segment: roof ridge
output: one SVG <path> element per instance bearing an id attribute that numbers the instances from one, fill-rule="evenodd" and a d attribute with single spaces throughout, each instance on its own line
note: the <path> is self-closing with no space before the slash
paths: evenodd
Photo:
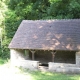
<path id="1" fill-rule="evenodd" d="M 24 20 L 22 21 L 23 23 L 28 22 L 34 22 L 39 21 L 37 22 L 42 22 L 53 21 L 51 22 L 56 21 L 79 21 L 80 19 L 53 19 L 49 20 Z"/>
<path id="2" fill-rule="evenodd" d="M 38 21 L 45 20 L 43 21 L 48 20 L 80 20 L 80 19 L 41 19 L 39 20 L 27 20 L 30 21 Z"/>
<path id="3" fill-rule="evenodd" d="M 53 21 L 56 20 L 54 21 L 59 20 L 57 21 L 66 20 L 80 20 L 80 19 L 51 19 L 47 20 L 22 20 L 25 21 L 50 21 L 48 20 Z"/>

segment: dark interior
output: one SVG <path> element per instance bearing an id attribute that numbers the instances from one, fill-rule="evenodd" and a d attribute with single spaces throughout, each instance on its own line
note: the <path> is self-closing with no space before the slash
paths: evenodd
<path id="1" fill-rule="evenodd" d="M 55 57 L 54 58 L 54 62 L 57 63 L 68 63 L 75 64 L 75 53 L 77 52 L 73 51 L 56 51 Z M 35 53 L 34 58 L 35 56 L 35 60 L 40 62 L 41 64 L 39 65 L 47 65 L 49 63 L 47 62 L 52 62 L 52 56 L 51 51 L 47 51 L 46 49 L 46 51 L 42 50 L 37 50 Z M 32 53 L 30 51 L 29 54 L 30 59 L 32 59 Z"/>

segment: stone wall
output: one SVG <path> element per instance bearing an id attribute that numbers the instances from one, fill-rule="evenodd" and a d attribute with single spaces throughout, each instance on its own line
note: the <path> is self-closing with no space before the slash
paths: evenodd
<path id="1" fill-rule="evenodd" d="M 10 54 L 11 60 L 23 60 L 27 59 L 25 55 L 25 51 L 20 49 L 16 50 L 18 49 L 10 49 Z"/>
<path id="2" fill-rule="evenodd" d="M 41 60 L 43 61 L 41 62 L 46 62 L 47 61 L 48 63 L 49 59 L 49 57 L 51 61 L 51 56 L 52 58 L 50 51 L 44 51 L 44 53 L 39 53 L 42 51 L 37 52 L 35 55 L 35 60 L 37 58 L 40 60 L 38 61 L 36 61 L 28 60 L 30 56 L 29 52 L 30 51 L 26 50 L 27 51 L 23 50 L 12 49 L 10 50 L 11 54 L 11 65 L 14 66 L 21 67 L 29 69 L 34 70 L 38 69 L 39 66 L 39 61 Z M 48 69 L 49 71 L 56 72 L 60 72 L 75 73 L 80 73 L 80 52 L 76 52 L 76 64 L 63 63 L 49 62 L 48 65 L 49 66 Z M 73 59 L 75 56 L 75 51 L 74 53 L 70 52 L 68 53 L 67 51 L 65 55 L 65 51 L 62 51 L 61 54 L 59 50 L 56 55 L 54 56 L 56 56 L 55 61 L 57 57 L 57 60 L 60 56 L 63 61 L 63 58 L 67 60 L 69 60 L 71 57 L 69 56 L 72 56 Z M 40 59 L 40 58 L 44 58 L 45 59 Z M 62 56 L 64 57 L 61 57 Z"/>
<path id="3" fill-rule="evenodd" d="M 29 51 L 28 50 L 24 50 L 18 49 L 19 50 L 15 49 L 11 49 L 10 52 L 11 62 L 11 66 L 24 67 L 22 68 L 32 69 L 33 70 L 38 69 L 39 63 L 39 61 L 36 61 L 28 60 L 29 58 L 29 52 L 28 54 Z"/>
<path id="4" fill-rule="evenodd" d="M 15 66 L 25 68 L 32 70 L 34 70 L 38 69 L 39 65 L 39 61 L 26 60 L 17 60 L 15 64 Z"/>
<path id="5" fill-rule="evenodd" d="M 74 64 L 63 63 L 59 63 L 49 62 L 48 65 L 49 67 L 49 71 L 56 72 L 71 73 L 80 73 L 80 52 L 76 52 L 75 59 L 76 63 Z"/>
<path id="6" fill-rule="evenodd" d="M 75 64 L 71 64 L 61 63 L 57 63 L 49 62 L 49 71 L 53 72 L 57 72 L 70 73 L 80 73 L 80 67 Z"/>

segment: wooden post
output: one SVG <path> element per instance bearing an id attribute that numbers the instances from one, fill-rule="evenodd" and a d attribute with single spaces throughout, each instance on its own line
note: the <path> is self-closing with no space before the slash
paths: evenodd
<path id="1" fill-rule="evenodd" d="M 51 52 L 52 56 L 52 62 L 54 62 L 54 58 L 56 53 L 56 51 L 53 51 Z"/>
<path id="2" fill-rule="evenodd" d="M 32 60 L 34 60 L 35 59 L 34 54 L 36 51 L 35 50 L 31 50 L 32 56 Z"/>

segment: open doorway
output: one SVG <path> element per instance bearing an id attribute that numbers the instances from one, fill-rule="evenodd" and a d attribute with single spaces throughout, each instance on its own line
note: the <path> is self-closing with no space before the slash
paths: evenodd
<path id="1" fill-rule="evenodd" d="M 66 63 L 75 64 L 75 55 L 76 51 L 57 51 L 57 53 L 55 55 L 54 62 L 57 63 Z"/>
<path id="2" fill-rule="evenodd" d="M 68 64 L 66 63 L 75 64 L 75 53 L 77 52 L 73 51 L 56 51 L 56 53 L 54 59 L 54 63 L 65 63 Z M 41 62 L 39 64 L 39 66 L 44 66 L 48 67 L 48 63 L 51 62 L 52 62 L 52 56 L 51 52 L 53 51 L 44 50 L 46 51 L 42 50 L 37 50 L 34 55 L 35 60 L 34 58 L 34 60 Z M 32 53 L 30 51 L 29 54 L 30 60 L 32 57 Z"/>
<path id="3" fill-rule="evenodd" d="M 43 66 L 48 67 L 48 62 L 51 62 L 52 61 L 51 56 L 51 55 L 50 51 L 44 50 L 46 51 L 42 50 L 38 50 L 37 52 L 36 50 L 35 56 L 35 60 L 39 61 L 40 62 L 39 66 Z"/>

